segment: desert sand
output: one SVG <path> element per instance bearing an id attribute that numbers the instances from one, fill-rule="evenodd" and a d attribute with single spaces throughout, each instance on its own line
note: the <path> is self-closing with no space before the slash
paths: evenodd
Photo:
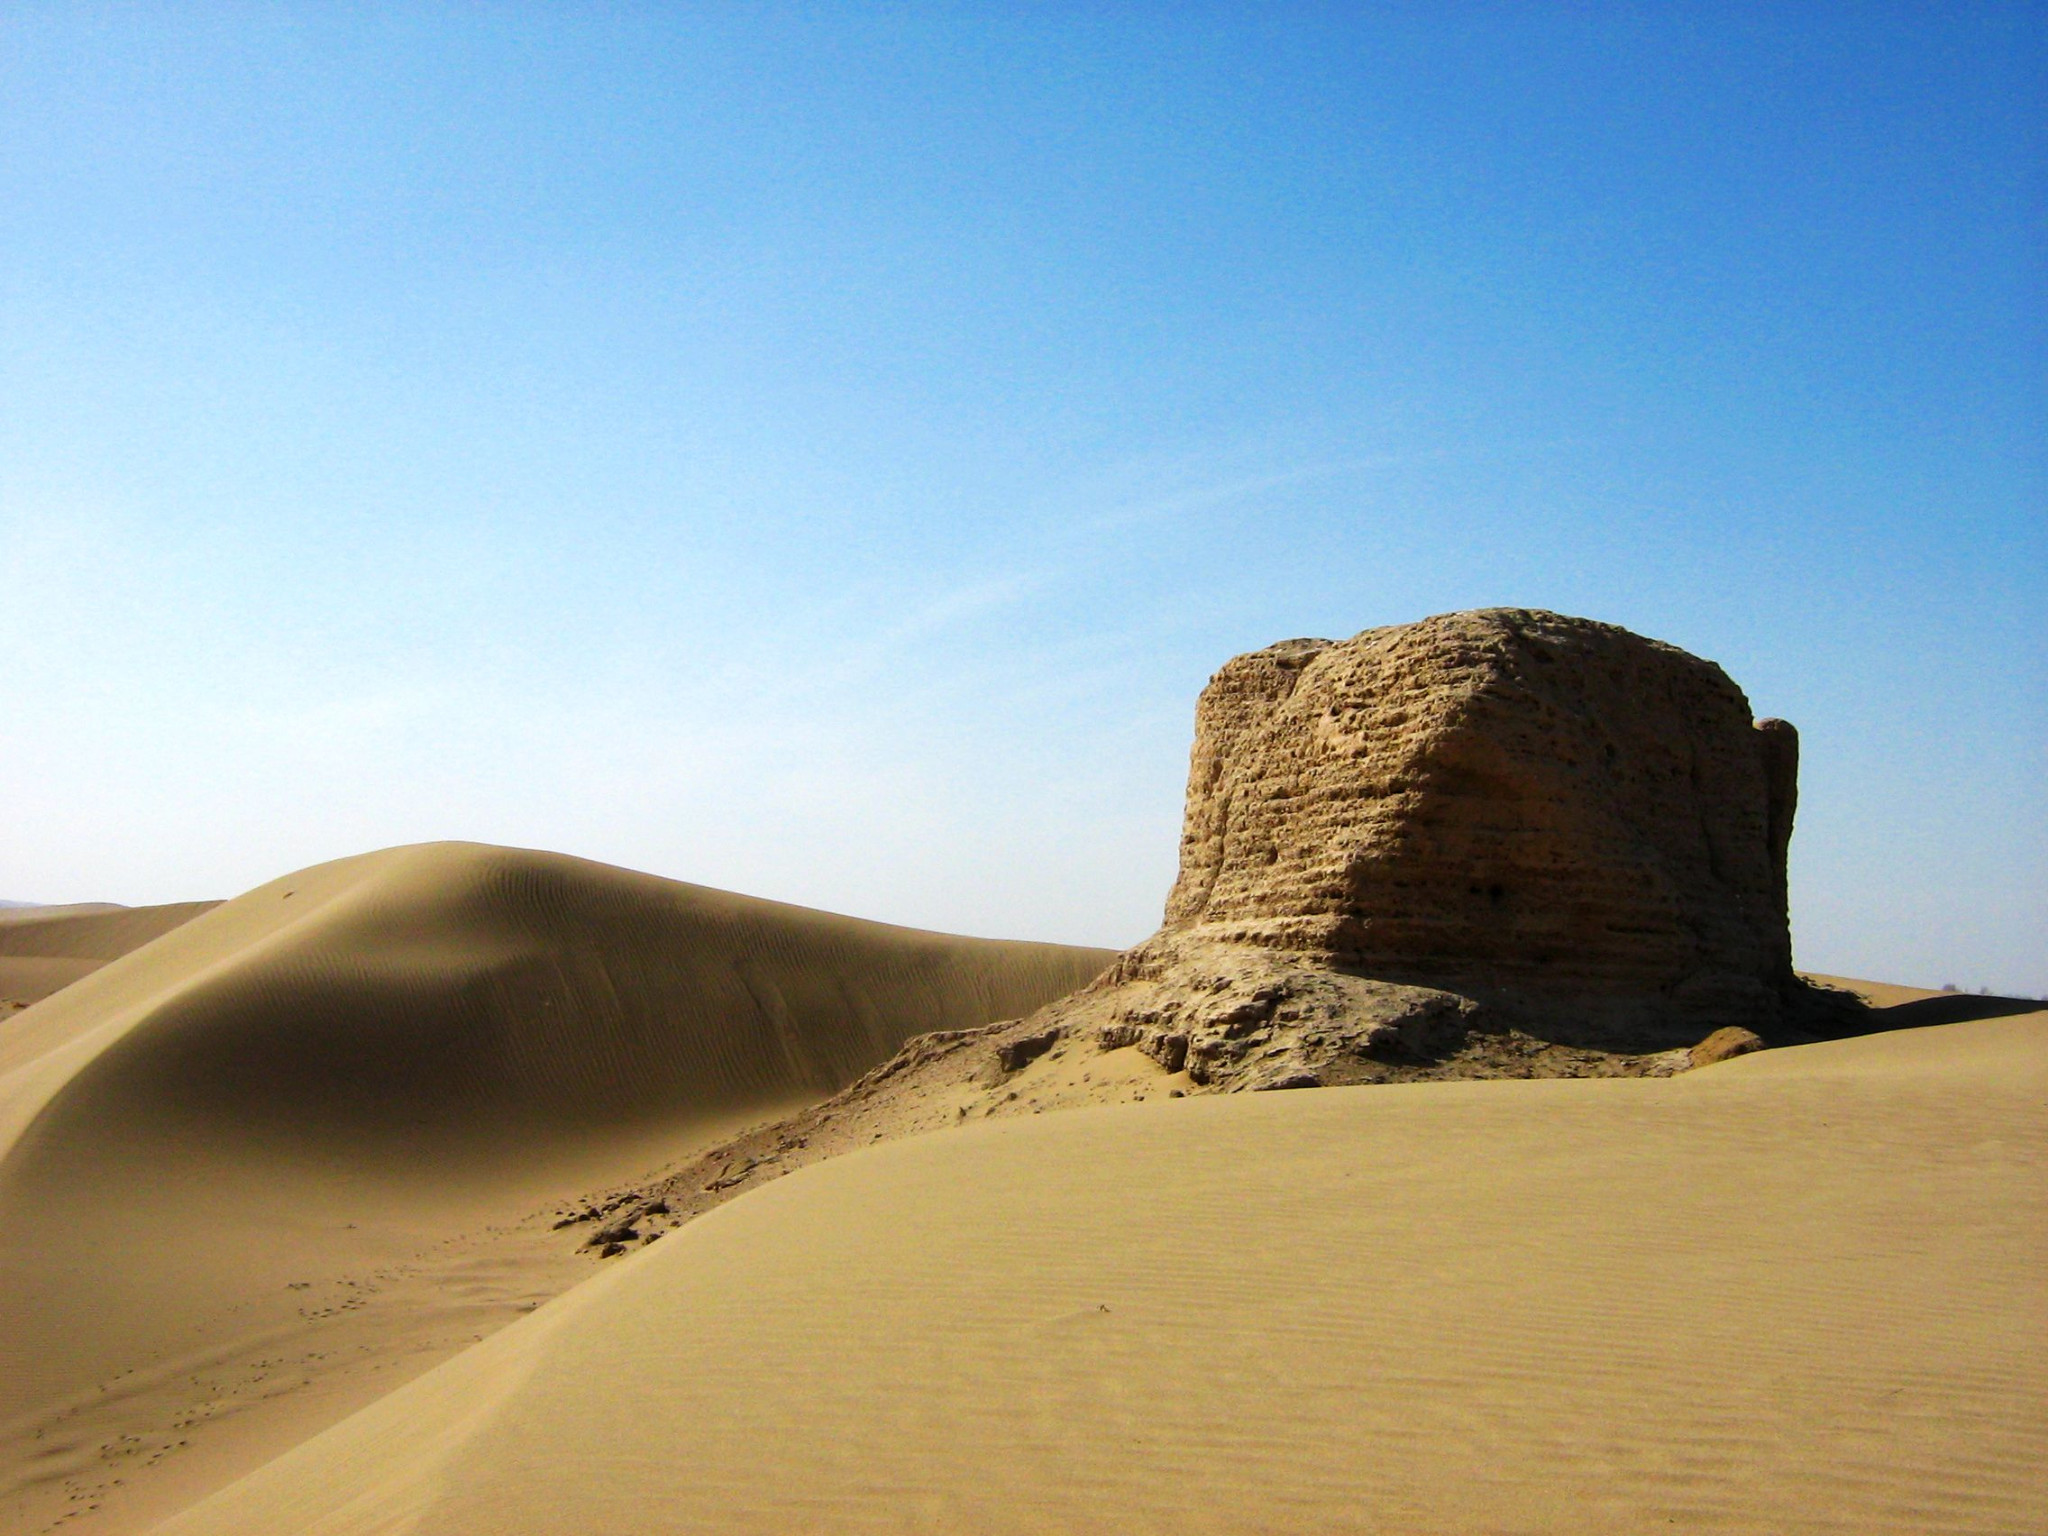
<path id="1" fill-rule="evenodd" d="M 1912 1021 L 1931 1008 L 1962 1021 L 1778 1050 L 1664 1078 L 1422 1083 L 1175 1099 L 1176 1076 L 1131 1048 L 1050 1054 L 1021 1068 L 1005 1114 L 961 1123 L 947 1098 L 836 1127 L 844 1154 L 743 1179 L 662 1240 L 603 1263 L 546 1216 L 608 1169 L 717 1138 L 746 1114 L 669 1105 L 656 1126 L 514 1157 L 480 1120 L 475 1151 L 393 1171 L 377 1116 L 308 1129 L 296 1149 L 269 1124 L 195 1141 L 176 1121 L 188 1055 L 157 1057 L 119 1091 L 93 1081 L 121 1032 L 66 1041 L 62 1019 L 150 1028 L 171 999 L 270 962 L 299 975 L 307 963 L 253 902 L 212 940 L 201 929 L 22 1022 L 48 1031 L 41 1054 L 10 1036 L 9 1098 L 38 1086 L 37 1054 L 82 1055 L 52 1100 L 85 1083 L 82 1133 L 109 1136 L 146 1108 L 173 1134 L 94 1160 L 75 1142 L 58 1169 L 17 1137 L 3 1171 L 11 1308 L 53 1274 L 77 1292 L 78 1322 L 51 1308 L 8 1337 L 8 1383 L 56 1383 L 9 1427 L 9 1530 L 216 1532 L 980 1530 L 2028 1530 L 2048 1495 L 2048 1180 L 2048 1015 L 2014 1002 L 1827 978 Z M 533 869 L 629 887 L 647 878 L 532 855 L 446 846 L 381 854 L 263 888 L 265 903 L 325 895 L 300 943 L 329 950 L 360 928 Z M 678 920 L 736 913 L 833 934 L 865 926 L 684 887 Z M 892 932 L 943 967 L 949 941 Z M 1017 951 L 1083 974 L 1101 957 Z M 294 1014 L 264 1015 L 288 1051 Z"/>
<path id="2" fill-rule="evenodd" d="M 2048 1295 L 2043 1290 L 2048 1012 L 1757 1053 L 1673 1078 L 1423 1084 L 1148 1102 L 997 1122 L 898 1141 L 812 1166 L 712 1212 L 170 1522 L 167 1533 L 993 1531 L 2029 1531 L 2048 1505 Z"/>
<path id="3" fill-rule="evenodd" d="M 0 1049 L 0 1527 L 133 1529 L 252 1466 L 587 1275 L 584 1264 L 536 1213 L 549 1201 L 822 1097 L 890 1054 L 907 1035 L 1022 1013 L 1093 975 L 1108 952 L 933 935 L 741 897 L 552 855 L 442 843 L 363 856 L 296 873 L 183 922 L 6 1021 Z"/>

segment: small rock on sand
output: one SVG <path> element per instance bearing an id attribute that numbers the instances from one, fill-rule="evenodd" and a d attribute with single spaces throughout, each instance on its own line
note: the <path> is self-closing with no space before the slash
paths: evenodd
<path id="1" fill-rule="evenodd" d="M 1708 1065 L 1765 1048 L 1765 1042 L 1756 1034 L 1745 1028 L 1731 1026 L 1718 1029 L 1689 1050 L 1689 1065 L 1695 1068 Z"/>

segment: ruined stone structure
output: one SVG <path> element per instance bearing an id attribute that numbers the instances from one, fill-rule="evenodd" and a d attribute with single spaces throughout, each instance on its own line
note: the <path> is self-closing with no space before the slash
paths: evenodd
<path id="1" fill-rule="evenodd" d="M 1797 734 L 1783 721 L 1753 722 L 1745 696 L 1717 665 L 1613 626 L 1534 610 L 1500 609 L 1447 615 L 1334 641 L 1294 640 L 1231 660 L 1215 675 L 1198 704 L 1179 876 L 1167 904 L 1166 933 L 1311 953 L 1372 977 L 1441 987 L 1534 1011 L 1616 1019 L 1655 1013 L 1683 1026 L 1772 1023 L 1803 988 L 1791 972 L 1785 868 L 1796 789 Z"/>
<path id="2" fill-rule="evenodd" d="M 1855 999 L 1811 987 L 1792 972 L 1785 881 L 1797 776 L 1797 734 L 1782 720 L 1754 721 L 1744 695 L 1715 664 L 1613 626 L 1536 610 L 1498 609 L 1445 615 L 1340 641 L 1292 640 L 1229 661 L 1198 702 L 1180 864 L 1162 928 L 1087 985 L 1020 1021 L 921 1038 L 846 1094 L 848 1104 L 931 1089 L 986 1095 L 959 1102 L 956 1113 L 1000 1113 L 1064 1058 L 1135 1049 L 1187 1091 L 1214 1092 L 1450 1078 L 1669 1074 L 1772 1043 L 1850 1032 L 1861 1022 Z"/>

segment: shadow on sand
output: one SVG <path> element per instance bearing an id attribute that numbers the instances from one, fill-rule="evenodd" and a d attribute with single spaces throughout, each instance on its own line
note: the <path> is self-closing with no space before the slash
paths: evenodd
<path id="1" fill-rule="evenodd" d="M 2048 1001 L 1958 992 L 1941 994 L 1883 1007 L 1868 1007 L 1855 1016 L 1844 1015 L 1842 1021 L 1820 1034 L 1822 1038 L 1848 1038 L 1896 1030 L 1934 1026 L 2024 1014 L 2048 1010 Z"/>

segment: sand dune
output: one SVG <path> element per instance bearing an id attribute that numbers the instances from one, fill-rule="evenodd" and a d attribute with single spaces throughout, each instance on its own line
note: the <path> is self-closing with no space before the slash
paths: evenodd
<path id="1" fill-rule="evenodd" d="M 1444 1083 L 1182 1099 L 1128 1048 L 1035 1062 L 1003 1116 L 849 1152 L 756 1187 L 600 1269 L 549 1223 L 548 1206 L 815 1102 L 918 1033 L 1020 1014 L 1088 977 L 1106 953 L 914 933 L 513 849 L 428 844 L 310 869 L 174 924 L 0 1027 L 0 1528 L 215 1533 L 1054 1530 L 1255 1531 L 2023 1531 L 2048 1498 L 2048 1124 L 2048 1014 L 1993 1000 L 1851 983 L 1903 1022 L 2011 1014 L 1752 1055 L 1674 1078 Z M 93 959 L 158 920 L 138 912 L 49 916 L 26 958 Z M 852 1123 L 804 1155 L 956 1118 L 952 1101 Z"/>
<path id="2" fill-rule="evenodd" d="M 211 901 L 131 908 L 100 904 L 0 909 L 0 1008 L 7 1004 L 30 1005 L 219 904 Z"/>
<path id="3" fill-rule="evenodd" d="M 298 872 L 205 913 L 74 982 L 0 1027 L 0 1399 L 0 1525 L 29 1530 L 66 1513 L 94 1512 L 102 1529 L 128 1528 L 238 1473 L 551 1294 L 581 1272 L 502 1225 L 560 1191 L 822 1096 L 888 1055 L 907 1035 L 1024 1012 L 1085 979 L 1110 957 L 1097 951 L 926 934 L 718 892 L 553 855 L 440 843 L 368 855 Z"/>
<path id="4" fill-rule="evenodd" d="M 1823 986 L 1843 990 L 1860 997 L 1872 1011 L 1866 1023 L 1881 1029 L 1913 1028 L 2037 1011 L 2042 1005 L 2042 999 L 1915 987 L 1812 973 L 1806 978 Z"/>
<path id="5" fill-rule="evenodd" d="M 163 1536 L 305 1533 L 948 1531 L 2027 1531 L 2048 1507 L 2048 1122 L 2048 1012 L 1762 1052 L 1674 1078 L 1425 1084 L 1151 1102 L 996 1122 L 894 1142 L 805 1169 L 716 1210 L 168 1523 Z"/>

